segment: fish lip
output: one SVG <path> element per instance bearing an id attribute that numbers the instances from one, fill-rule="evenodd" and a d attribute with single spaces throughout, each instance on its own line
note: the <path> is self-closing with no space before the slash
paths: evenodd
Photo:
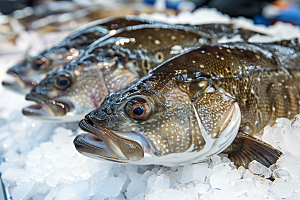
<path id="1" fill-rule="evenodd" d="M 30 88 L 25 88 L 20 85 L 16 80 L 4 80 L 3 82 L 2 80 L 2 85 L 7 89 L 22 95 L 26 95 L 29 91 L 30 93 Z"/>
<path id="2" fill-rule="evenodd" d="M 102 126 L 95 122 L 94 124 L 94 119 L 90 119 L 87 115 L 86 118 L 79 122 L 79 127 L 83 130 L 88 132 L 88 134 L 92 134 L 105 143 L 109 149 L 110 153 L 113 153 L 113 157 L 108 158 L 104 155 L 91 156 L 87 155 L 91 157 L 96 157 L 108 160 L 112 160 L 118 162 L 129 162 L 141 160 L 144 156 L 145 150 L 143 146 L 138 142 L 129 138 L 123 137 L 115 133 L 114 131 Z M 93 146 L 95 148 L 101 149 L 101 147 Z M 82 152 L 78 149 L 79 152 L 84 154 L 84 151 Z M 74 143 L 79 141 L 74 140 Z M 82 137 L 77 139 L 83 139 Z"/>
<path id="3" fill-rule="evenodd" d="M 27 94 L 25 98 L 26 100 L 33 101 L 37 104 L 30 106 L 29 106 L 22 109 L 22 111 L 23 115 L 28 116 L 46 116 L 44 115 L 51 116 L 55 116 L 55 114 L 45 102 L 45 101 L 39 98 L 33 93 L 32 92 L 28 94 Z M 36 106 L 38 105 L 40 106 L 38 110 L 33 110 L 34 106 Z"/>
<path id="4" fill-rule="evenodd" d="M 116 142 L 110 136 L 114 133 L 110 133 L 112 132 L 106 128 L 96 125 L 92 120 L 85 118 L 80 121 L 78 125 L 81 129 L 89 133 L 86 134 L 92 134 L 109 146 L 111 151 L 117 155 L 117 157 L 118 157 L 124 160 L 128 160 L 128 158 L 123 154 L 121 150 L 116 152 L 110 147 L 115 146 L 115 148 L 113 149 L 118 148 L 115 144 L 113 145 L 109 145 Z"/>
<path id="5" fill-rule="evenodd" d="M 54 110 L 49 106 L 46 103 L 51 101 L 51 104 L 55 105 L 60 104 L 64 105 L 63 106 L 62 111 L 64 108 L 64 115 L 66 115 L 72 108 L 72 103 L 70 102 L 59 100 L 60 101 L 53 99 L 55 100 L 42 99 L 44 98 L 38 97 L 34 92 L 30 92 L 32 93 L 27 94 L 25 98 L 26 100 L 33 101 L 37 104 L 29 106 L 28 106 L 22 109 L 23 116 L 24 115 L 30 117 L 51 117 L 62 116 L 57 114 L 56 114 Z"/>
<path id="6" fill-rule="evenodd" d="M 10 90 L 15 91 L 19 93 L 27 93 L 27 91 L 33 89 L 37 84 L 38 83 L 34 80 L 18 74 L 11 72 L 10 71 L 9 75 L 13 76 L 14 80 L 4 80 L 2 83 L 3 86 Z"/>
<path id="7" fill-rule="evenodd" d="M 75 147 L 78 152 L 89 157 L 95 158 L 98 159 L 104 159 L 112 161 L 122 163 L 122 158 L 117 156 L 101 139 L 93 134 L 89 133 L 82 133 L 84 134 L 77 135 L 73 141 L 73 143 Z M 90 151 L 96 151 L 99 150 L 103 153 L 104 151 L 107 155 L 105 157 Z"/>

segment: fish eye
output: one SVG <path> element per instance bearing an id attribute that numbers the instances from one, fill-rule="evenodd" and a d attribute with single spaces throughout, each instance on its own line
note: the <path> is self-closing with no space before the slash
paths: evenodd
<path id="1" fill-rule="evenodd" d="M 57 76 L 55 80 L 55 84 L 54 84 L 57 89 L 64 90 L 68 88 L 71 84 L 72 80 L 71 82 L 71 77 L 70 75 L 66 73 L 67 74 L 61 74 Z"/>
<path id="2" fill-rule="evenodd" d="M 146 100 L 140 97 L 136 97 L 134 98 L 133 98 L 127 102 L 124 108 L 126 114 L 131 118 L 135 120 L 140 121 L 145 119 L 150 115 L 151 111 L 151 109 L 149 105 Z"/>
<path id="3" fill-rule="evenodd" d="M 44 56 L 43 58 L 34 60 L 34 64 L 33 65 L 35 69 L 40 70 L 44 69 L 47 65 L 47 60 Z"/>

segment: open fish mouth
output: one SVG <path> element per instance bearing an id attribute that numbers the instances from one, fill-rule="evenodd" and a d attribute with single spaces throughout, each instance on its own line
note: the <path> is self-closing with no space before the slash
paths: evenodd
<path id="1" fill-rule="evenodd" d="M 8 89 L 18 93 L 21 94 L 26 94 L 37 85 L 37 82 L 35 80 L 31 79 L 28 78 L 21 75 L 15 74 L 10 74 L 13 76 L 12 79 L 13 80 L 4 80 L 2 83 L 3 86 Z"/>
<path id="2" fill-rule="evenodd" d="M 133 161 L 137 161 L 142 160 L 144 156 L 145 146 L 149 145 L 143 139 L 139 138 L 121 137 L 110 130 L 106 128 L 100 126 L 92 122 L 92 120 L 85 118 L 79 122 L 79 127 L 88 133 L 78 135 L 74 140 L 74 144 L 77 150 L 84 155 L 94 158 L 99 159 L 103 159 L 116 162 L 125 163 Z M 134 133 L 127 135 L 135 135 Z"/>
<path id="3" fill-rule="evenodd" d="M 72 103 L 67 101 L 42 99 L 33 93 L 32 92 L 28 94 L 27 94 L 25 99 L 28 100 L 36 102 L 36 104 L 26 107 L 22 109 L 22 113 L 26 116 L 31 117 L 51 119 L 58 121 L 62 119 L 58 117 L 60 116 L 64 116 L 71 111 L 72 107 Z"/>

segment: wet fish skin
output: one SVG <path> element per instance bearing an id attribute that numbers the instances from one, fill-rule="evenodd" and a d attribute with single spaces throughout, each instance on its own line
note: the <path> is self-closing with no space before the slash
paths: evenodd
<path id="1" fill-rule="evenodd" d="M 216 38 L 220 38 L 224 36 L 228 37 L 226 38 L 231 38 L 234 36 L 240 35 L 242 39 L 243 39 L 246 41 L 252 36 L 257 34 L 262 35 L 266 35 L 266 34 L 259 32 L 246 29 L 242 28 L 238 28 L 233 24 L 232 24 L 212 23 L 211 24 L 193 25 L 196 28 Z"/>
<path id="2" fill-rule="evenodd" d="M 69 107 L 70 121 L 79 120 L 73 115 L 78 115 L 82 116 L 93 109 L 99 107 L 104 98 L 109 92 L 117 90 L 128 84 L 140 76 L 145 74 L 152 69 L 167 59 L 190 48 L 212 41 L 200 32 L 188 27 L 175 25 L 154 25 L 140 25 L 119 30 L 114 34 L 105 36 L 91 45 L 85 53 L 65 66 L 55 69 L 48 73 L 47 77 L 31 91 L 26 100 L 31 100 L 35 101 L 43 107 L 43 110 L 39 107 L 28 107 L 23 109 L 23 114 L 34 117 L 57 120 L 59 116 L 64 116 L 67 114 L 64 110 L 52 112 L 47 103 L 53 105 L 53 100 L 61 105 L 66 103 L 65 107 Z M 55 86 L 62 75 L 67 75 L 71 83 L 67 88 L 61 89 Z M 173 48 L 177 45 L 177 49 Z"/>
<path id="3" fill-rule="evenodd" d="M 239 166 L 243 164 L 246 168 L 251 160 L 256 160 L 267 166 L 273 165 L 282 153 L 267 144 L 252 137 L 260 135 L 265 126 L 274 124 L 276 119 L 282 117 L 293 119 L 300 109 L 299 89 L 300 61 L 299 63 L 300 46 L 298 40 L 292 42 L 279 42 L 270 44 L 229 43 L 225 44 L 205 45 L 170 59 L 150 72 L 146 75 L 120 90 L 109 94 L 100 107 L 88 114 L 79 124 L 81 128 L 90 133 L 80 135 L 75 138 L 74 143 L 77 150 L 85 155 L 95 158 L 126 163 L 141 164 L 157 164 L 172 165 L 187 162 L 197 162 L 222 151 L 229 154 L 229 158 Z M 128 157 L 122 158 L 123 146 L 119 145 L 121 139 L 139 143 L 141 148 L 136 150 L 137 155 L 144 151 L 144 156 L 138 160 L 132 160 Z M 106 136 L 111 138 L 111 134 L 119 138 L 112 140 L 112 144 L 107 144 Z M 216 144 L 223 144 L 214 149 L 212 144 L 213 151 L 209 149 L 212 141 Z M 229 131 L 225 131 L 229 126 L 236 127 Z M 231 134 L 230 139 L 223 134 Z M 105 152 L 100 151 L 106 145 Z M 235 141 L 230 140 L 236 136 Z"/>
<path id="4" fill-rule="evenodd" d="M 136 16 L 128 16 L 123 18 L 109 18 L 95 21 L 84 26 L 76 30 L 69 36 L 57 45 L 49 49 L 48 49 L 36 56 L 26 58 L 8 70 L 8 74 L 15 76 L 17 82 L 4 81 L 3 85 L 8 88 L 18 92 L 22 94 L 26 94 L 37 84 L 44 78 L 46 77 L 46 73 L 52 69 L 63 65 L 68 63 L 72 60 L 79 56 L 87 47 L 95 41 L 109 33 L 110 30 L 114 30 L 128 26 L 143 24 L 160 23 L 154 21 L 142 19 Z"/>

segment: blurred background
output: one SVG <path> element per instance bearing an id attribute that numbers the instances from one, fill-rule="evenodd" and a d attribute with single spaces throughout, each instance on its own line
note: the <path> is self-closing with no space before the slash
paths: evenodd
<path id="1" fill-rule="evenodd" d="M 277 21 L 284 21 L 299 25 L 300 23 L 300 0 L 184 0 L 114 0 L 107 1 L 99 0 L 76 0 L 70 1 L 40 0 L 0 0 L 0 12 L 4 15 L 11 14 L 28 22 L 31 20 L 36 20 L 51 14 L 56 14 L 70 12 L 91 6 L 102 6 L 94 10 L 90 8 L 91 15 L 93 14 L 97 17 L 101 16 L 100 12 L 103 11 L 102 15 L 116 15 L 137 14 L 141 12 L 151 13 L 155 11 L 166 12 L 169 14 L 175 14 L 178 12 L 186 10 L 192 11 L 200 7 L 204 7 L 215 8 L 225 14 L 227 14 L 232 17 L 244 16 L 245 17 L 254 19 L 256 23 L 266 24 L 266 25 L 274 23 Z M 104 12 L 110 9 L 109 13 Z"/>

